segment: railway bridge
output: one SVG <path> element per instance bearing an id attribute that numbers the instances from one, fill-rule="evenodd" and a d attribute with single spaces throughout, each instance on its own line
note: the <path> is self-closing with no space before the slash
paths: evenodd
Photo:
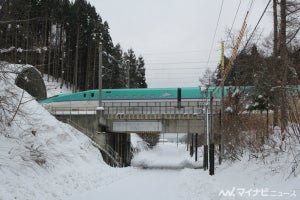
<path id="1" fill-rule="evenodd" d="M 122 161 L 125 165 L 130 163 L 130 133 L 158 134 L 163 133 L 196 133 L 200 134 L 205 133 L 205 121 L 209 106 L 209 102 L 203 100 L 195 100 L 178 102 L 174 101 L 148 102 L 103 102 L 103 108 L 99 109 L 96 105 L 86 106 L 77 106 L 70 103 L 69 106 L 63 107 L 55 107 L 55 104 L 45 104 L 44 107 L 59 120 L 69 123 L 73 126 L 86 134 L 94 140 L 99 145 L 105 149 L 114 149 L 117 153 L 113 157 L 117 155 L 121 157 Z M 216 99 L 213 103 L 216 110 L 220 108 L 220 102 Z"/>
<path id="2" fill-rule="evenodd" d="M 52 114 L 58 118 L 66 121 L 68 119 L 73 121 L 92 132 L 99 131 L 98 126 L 99 124 L 109 132 L 128 133 L 201 133 L 204 129 L 203 122 L 205 118 L 209 102 L 201 100 L 203 101 L 187 101 L 181 102 L 179 106 L 177 102 L 172 101 L 156 102 L 103 102 L 103 110 L 97 110 L 97 106 L 90 106 L 84 107 L 71 105 L 68 107 L 56 107 L 53 105 L 45 105 L 44 107 Z M 217 111 L 219 108 L 219 101 L 215 100 L 213 108 Z"/>

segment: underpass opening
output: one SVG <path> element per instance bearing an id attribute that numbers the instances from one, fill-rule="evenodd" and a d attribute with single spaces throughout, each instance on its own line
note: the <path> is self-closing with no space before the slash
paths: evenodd
<path id="1" fill-rule="evenodd" d="M 187 143 L 183 142 L 176 143 L 176 140 L 172 140 L 169 136 L 176 136 L 177 134 L 172 133 L 165 135 L 165 139 L 170 139 L 163 142 L 159 142 L 151 148 L 139 151 L 133 152 L 133 157 L 130 164 L 134 167 L 137 167 L 145 169 L 166 169 L 179 170 L 185 168 L 202 168 L 202 155 L 203 154 L 199 153 L 198 161 L 195 163 L 195 154 L 191 156 L 189 151 L 187 148 Z M 181 137 L 185 137 L 188 134 L 181 134 L 180 133 Z M 160 137 L 162 139 L 162 133 Z"/>

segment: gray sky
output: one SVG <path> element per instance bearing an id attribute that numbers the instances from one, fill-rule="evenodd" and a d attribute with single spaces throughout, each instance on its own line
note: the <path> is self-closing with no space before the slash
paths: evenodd
<path id="1" fill-rule="evenodd" d="M 123 50 L 132 48 L 137 56 L 142 55 L 145 61 L 146 75 L 146 79 L 149 88 L 158 87 L 176 87 L 199 86 L 199 79 L 207 68 L 215 69 L 220 59 L 221 40 L 226 40 L 225 27 L 231 28 L 240 0 L 224 0 L 223 7 L 215 39 L 213 44 L 213 38 L 222 1 L 220 0 L 128 0 L 124 1 L 120 0 L 88 0 L 91 4 L 95 6 L 97 11 L 103 20 L 107 21 L 110 27 L 110 33 L 113 40 L 114 44 L 120 43 Z M 248 28 L 252 31 L 269 0 L 255 0 L 248 19 Z M 252 0 L 241 0 L 241 5 L 234 24 L 233 31 L 239 31 L 246 13 L 250 6 Z M 272 25 L 271 8 L 264 17 L 259 28 L 263 35 L 270 35 Z M 227 50 L 225 55 L 230 56 L 231 51 Z M 209 60 L 209 53 L 212 46 L 211 56 Z"/>

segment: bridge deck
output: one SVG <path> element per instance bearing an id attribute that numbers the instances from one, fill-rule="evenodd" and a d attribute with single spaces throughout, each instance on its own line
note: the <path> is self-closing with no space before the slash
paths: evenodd
<path id="1" fill-rule="evenodd" d="M 158 119 L 164 119 L 162 118 L 171 119 L 197 119 L 205 113 L 205 109 L 207 105 L 207 102 L 201 101 L 187 101 L 182 103 L 180 107 L 174 102 L 152 102 L 144 103 L 140 102 L 128 103 L 130 102 L 124 103 L 104 103 L 104 114 L 107 119 L 151 119 L 149 118 Z M 83 107 L 77 106 L 67 107 L 53 106 L 45 105 L 45 107 L 48 111 L 54 115 L 96 115 L 96 106 Z M 215 101 L 214 104 L 215 112 L 220 106 L 219 101 Z"/>

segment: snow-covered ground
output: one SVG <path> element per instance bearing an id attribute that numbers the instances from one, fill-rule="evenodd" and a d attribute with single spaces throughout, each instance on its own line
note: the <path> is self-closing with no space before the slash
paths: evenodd
<path id="1" fill-rule="evenodd" d="M 180 144 L 165 142 L 167 143 L 159 143 L 151 150 L 146 151 L 142 151 L 136 154 L 135 155 L 131 162 L 132 166 L 137 167 L 147 168 L 154 169 L 171 169 L 192 168 L 200 168 L 202 165 L 202 153 L 198 157 L 198 162 L 195 162 L 195 158 L 189 156 L 189 152 L 186 150 L 187 148 L 185 144 Z"/>
<path id="2" fill-rule="evenodd" d="M 250 161 L 246 155 L 240 162 L 231 163 L 227 162 L 220 166 L 216 165 L 215 176 L 210 176 L 206 170 L 189 168 L 177 169 L 173 166 L 190 166 L 186 163 L 194 163 L 194 158 L 190 158 L 185 145 L 170 143 L 162 143 L 150 150 L 143 145 L 140 152 L 136 153 L 132 163 L 137 167 L 119 168 L 112 168 L 105 164 L 100 153 L 91 143 L 90 139 L 70 126 L 58 121 L 25 92 L 20 109 L 20 113 L 15 116 L 7 116 L 15 119 L 9 125 L 0 127 L 0 200 L 54 200 L 61 199 L 65 200 L 94 199 L 164 199 L 212 199 L 269 199 L 273 200 L 300 199 L 300 189 L 299 166 L 294 175 L 291 171 L 291 163 L 287 162 L 287 154 L 272 155 L 264 161 L 252 159 Z M 18 103 L 23 91 L 12 83 L 0 81 L 0 97 L 7 96 L 9 91 L 17 94 L 16 99 L 10 101 Z M 151 166 L 162 166 L 170 169 L 142 169 Z M 141 144 L 136 136 L 134 140 L 136 144 Z M 196 164 L 201 163 L 201 155 L 199 155 L 200 162 Z"/>
<path id="3" fill-rule="evenodd" d="M 207 171 L 200 169 L 193 169 L 189 168 L 181 169 L 175 169 L 174 166 L 181 166 L 181 163 L 186 161 L 193 162 L 186 151 L 185 145 L 177 145 L 173 143 L 160 144 L 152 150 L 138 153 L 133 159 L 133 163 L 138 164 L 142 163 L 150 168 L 145 169 L 141 168 L 129 168 L 131 172 L 117 180 L 113 181 L 109 184 L 100 187 L 84 193 L 77 192 L 70 197 L 69 200 L 77 200 L 84 199 L 95 200 L 100 198 L 107 199 L 124 199 L 137 200 L 141 199 L 145 200 L 168 199 L 176 200 L 185 199 L 191 200 L 238 199 L 249 199 L 272 200 L 299 199 L 300 191 L 300 183 L 299 178 L 292 177 L 288 178 L 290 174 L 289 170 L 279 169 L 278 166 L 287 166 L 279 160 L 276 165 L 264 164 L 260 161 L 252 160 L 250 161 L 246 158 L 239 162 L 233 163 L 226 162 L 222 165 L 217 165 L 215 176 L 210 176 Z M 151 169 L 152 166 L 157 167 L 157 166 L 168 167 L 165 169 Z"/>
<path id="4" fill-rule="evenodd" d="M 72 87 L 71 89 L 69 85 L 68 89 L 65 84 L 62 84 L 61 86 L 61 81 L 60 79 L 57 81 L 51 76 L 50 75 L 48 79 L 48 75 L 44 75 L 43 79 L 45 83 L 47 92 L 47 97 L 51 97 L 55 95 L 61 94 L 65 94 L 72 93 Z M 49 82 L 48 80 L 49 78 Z"/>

